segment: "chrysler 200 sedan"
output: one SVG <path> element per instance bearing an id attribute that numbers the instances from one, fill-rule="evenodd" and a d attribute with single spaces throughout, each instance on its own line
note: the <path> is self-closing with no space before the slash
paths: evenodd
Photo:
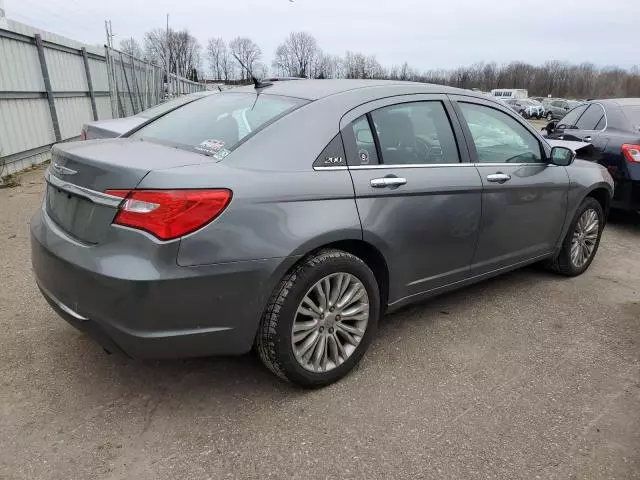
<path id="1" fill-rule="evenodd" d="M 342 378 L 359 362 L 374 336 L 380 315 L 406 305 L 538 261 L 564 276 L 576 276 L 587 270 L 597 251 L 613 191 L 610 174 L 600 165 L 574 159 L 576 153 L 562 146 L 552 147 L 516 113 L 485 96 L 442 86 L 381 81 L 309 80 L 235 89 L 189 103 L 117 139 L 55 145 L 47 175 L 46 199 L 31 223 L 32 261 L 37 283 L 48 302 L 68 322 L 89 334 L 108 351 L 119 351 L 136 358 L 166 358 L 242 354 L 255 347 L 267 367 L 282 378 L 306 387 L 320 387 Z"/>

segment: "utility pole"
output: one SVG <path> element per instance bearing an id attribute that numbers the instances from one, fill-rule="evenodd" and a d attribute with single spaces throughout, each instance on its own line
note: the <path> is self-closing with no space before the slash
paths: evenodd
<path id="1" fill-rule="evenodd" d="M 167 13 L 166 30 L 166 51 L 165 55 L 166 63 L 166 75 L 167 93 L 167 97 L 169 94 L 170 76 L 169 57 L 170 52 L 169 41 L 170 41 L 169 36 L 169 13 Z"/>
<path id="2" fill-rule="evenodd" d="M 0 28 L 6 28 L 7 26 L 6 16 L 4 4 L 4 0 L 0 0 Z"/>
<path id="3" fill-rule="evenodd" d="M 112 32 L 111 21 L 109 20 L 110 21 L 105 20 L 105 28 L 107 40 L 107 45 L 111 48 L 113 48 L 113 36 L 114 36 Z"/>

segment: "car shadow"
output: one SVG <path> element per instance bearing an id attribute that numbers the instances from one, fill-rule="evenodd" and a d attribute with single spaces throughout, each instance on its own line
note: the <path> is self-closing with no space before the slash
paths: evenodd
<path id="1" fill-rule="evenodd" d="M 220 357 L 179 360 L 145 361 L 131 359 L 118 354 L 107 354 L 87 336 L 78 333 L 74 340 L 75 346 L 70 351 L 82 352 L 81 363 L 91 365 L 89 373 L 85 369 L 77 372 L 81 376 L 88 374 L 94 379 L 99 377 L 105 388 L 122 389 L 123 395 L 147 395 L 155 397 L 159 393 L 168 391 L 186 401 L 186 391 L 192 398 L 205 397 L 216 398 L 217 400 L 267 397 L 286 399 L 312 394 L 313 390 L 306 390 L 280 380 L 264 367 L 255 351 L 236 357 Z M 392 337 L 410 334 L 409 330 L 417 325 L 427 326 L 435 320 L 456 310 L 457 305 L 478 302 L 485 298 L 504 293 L 505 289 L 512 291 L 534 288 L 541 282 L 558 277 L 533 266 L 502 275 L 485 281 L 408 306 L 385 316 L 381 319 L 378 333 L 370 349 L 371 354 Z M 83 378 L 77 378 L 77 385 L 83 385 Z M 69 335 L 69 330 L 65 329 L 60 333 Z M 69 352 L 64 355 L 69 358 Z"/>
<path id="2" fill-rule="evenodd" d="M 634 212 L 622 211 L 616 210 L 612 210 L 609 215 L 608 220 L 608 224 L 629 232 L 640 233 L 640 213 Z"/>

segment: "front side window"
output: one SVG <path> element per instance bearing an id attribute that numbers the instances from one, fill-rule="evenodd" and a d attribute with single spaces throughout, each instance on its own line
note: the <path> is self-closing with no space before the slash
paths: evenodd
<path id="1" fill-rule="evenodd" d="M 596 104 L 590 104 L 583 115 L 581 116 L 576 125 L 578 129 L 585 130 L 595 130 L 597 125 L 604 116 L 604 109 L 600 105 Z"/>
<path id="2" fill-rule="evenodd" d="M 210 96 L 190 103 L 170 112 L 150 123 L 134 133 L 131 138 L 161 143 L 211 156 L 221 160 L 245 139 L 267 124 L 308 102 L 301 99 L 264 94 L 258 95 L 250 93 L 224 93 Z"/>
<path id="3" fill-rule="evenodd" d="M 442 103 L 438 101 L 406 103 L 386 107 L 373 111 L 371 115 L 377 134 L 383 163 L 393 165 L 459 163 L 459 156 L 456 142 L 449 119 Z"/>
<path id="4" fill-rule="evenodd" d="M 498 110 L 482 105 L 467 103 L 458 103 L 471 133 L 477 154 L 477 162 L 482 163 L 538 163 L 543 161 L 543 156 L 540 144 L 536 137 L 517 121 L 508 115 Z"/>

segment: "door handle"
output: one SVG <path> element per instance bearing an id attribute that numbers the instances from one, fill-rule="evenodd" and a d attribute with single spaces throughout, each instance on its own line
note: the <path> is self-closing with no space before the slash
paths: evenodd
<path id="1" fill-rule="evenodd" d="M 583 139 L 584 142 L 591 142 L 592 138 L 591 136 L 585 136 Z"/>
<path id="2" fill-rule="evenodd" d="M 487 175 L 487 181 L 495 183 L 503 183 L 511 179 L 511 176 L 507 174 L 501 173 L 497 173 L 495 174 L 491 174 Z"/>
<path id="3" fill-rule="evenodd" d="M 371 180 L 370 183 L 371 187 L 376 188 L 382 188 L 403 185 L 407 183 L 407 179 L 400 177 L 383 177 L 381 178 L 376 178 Z"/>

